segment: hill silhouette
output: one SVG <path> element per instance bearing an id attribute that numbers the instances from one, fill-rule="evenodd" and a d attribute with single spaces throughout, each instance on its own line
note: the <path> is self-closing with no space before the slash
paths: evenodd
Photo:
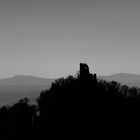
<path id="1" fill-rule="evenodd" d="M 118 73 L 116 74 L 115 74 L 107 76 L 99 76 L 100 79 L 103 79 L 107 81 L 116 81 L 122 84 L 123 86 L 124 84 L 131 87 L 139 87 L 140 89 L 140 75 L 136 74 L 124 73 Z"/>
<path id="2" fill-rule="evenodd" d="M 42 90 L 49 89 L 51 86 L 52 82 L 56 81 L 54 79 L 42 78 L 32 76 L 24 75 L 16 75 L 16 76 L 4 79 L 0 79 L 0 106 L 7 104 L 12 104 L 19 100 L 20 99 L 27 97 L 33 99 L 37 97 Z"/>
<path id="3" fill-rule="evenodd" d="M 46 78 L 42 78 L 28 75 L 16 75 L 16 76 L 8 78 L 2 79 L 0 79 L 0 86 L 34 86 L 38 85 L 36 86 L 42 85 L 42 86 L 46 85 L 51 86 L 52 82 L 54 82 L 55 79 Z"/>
<path id="4" fill-rule="evenodd" d="M 76 76 L 69 76 L 66 78 L 62 78 L 58 79 L 54 82 L 49 90 L 42 91 L 37 99 L 37 105 L 30 105 L 27 98 L 21 100 L 12 106 L 5 106 L 0 109 L 0 117 L 1 131 L 3 136 L 8 139 L 14 138 L 15 139 L 23 139 L 27 138 L 38 139 L 52 139 L 56 138 L 67 139 L 77 138 L 90 139 L 88 138 L 97 139 L 135 139 L 139 139 L 139 133 L 140 117 L 139 113 L 140 107 L 140 88 L 130 88 L 125 85 L 121 85 L 115 81 L 109 82 L 103 80 L 97 79 L 96 74 L 91 74 L 87 65 L 85 64 L 80 64 L 80 70 Z"/>

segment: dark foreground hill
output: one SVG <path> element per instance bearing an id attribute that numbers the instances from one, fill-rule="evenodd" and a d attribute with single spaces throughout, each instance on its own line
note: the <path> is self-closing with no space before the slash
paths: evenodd
<path id="1" fill-rule="evenodd" d="M 60 78 L 54 82 L 49 90 L 43 91 L 37 99 L 38 106 L 29 105 L 27 99 L 21 100 L 17 103 L 10 107 L 4 107 L 0 109 L 0 128 L 1 136 L 5 137 L 5 139 L 82 139 L 110 139 L 114 140 L 123 139 L 139 139 L 140 113 L 140 89 L 136 88 L 130 88 L 126 86 L 122 86 L 116 82 L 108 82 L 96 79 L 96 74 L 93 75 L 89 73 L 88 66 L 84 64 L 80 64 L 80 73 L 76 77 L 70 76 L 66 78 Z"/>

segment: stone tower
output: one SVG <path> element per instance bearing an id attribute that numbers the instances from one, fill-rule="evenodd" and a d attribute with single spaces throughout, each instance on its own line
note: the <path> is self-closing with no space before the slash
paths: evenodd
<path id="1" fill-rule="evenodd" d="M 83 63 L 80 63 L 80 78 L 83 79 L 87 79 L 88 78 L 90 74 L 88 65 Z"/>
<path id="2" fill-rule="evenodd" d="M 95 83 L 97 80 L 97 76 L 95 73 L 94 75 L 90 73 L 88 65 L 84 63 L 80 63 L 80 79 L 83 80 L 94 80 Z"/>

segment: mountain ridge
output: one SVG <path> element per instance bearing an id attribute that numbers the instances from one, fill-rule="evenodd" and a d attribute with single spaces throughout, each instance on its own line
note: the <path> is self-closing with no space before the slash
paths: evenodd
<path id="1" fill-rule="evenodd" d="M 44 85 L 51 86 L 52 82 L 56 81 L 54 80 L 56 79 L 47 78 L 43 78 L 30 75 L 15 75 L 15 76 L 7 78 L 0 79 L 0 86 L 27 86 L 40 85 Z"/>
<path id="2" fill-rule="evenodd" d="M 132 87 L 139 87 L 140 89 L 140 75 L 138 74 L 123 73 L 117 73 L 115 74 L 114 74 L 106 76 L 98 76 L 99 79 L 102 79 L 108 81 L 115 81 L 121 83 L 122 85 L 126 85 Z"/>
<path id="3" fill-rule="evenodd" d="M 33 86 L 38 85 L 42 86 L 46 85 L 50 87 L 51 85 L 55 80 L 56 79 L 50 78 L 45 78 L 29 75 L 14 75 L 16 76 L 0 79 L 0 86 Z M 113 74 L 105 76 L 100 76 L 99 74 L 98 78 L 101 79 L 108 81 L 115 81 L 121 83 L 123 85 L 127 85 L 131 87 L 133 86 L 136 87 L 140 87 L 140 74 L 123 73 L 117 73 Z"/>

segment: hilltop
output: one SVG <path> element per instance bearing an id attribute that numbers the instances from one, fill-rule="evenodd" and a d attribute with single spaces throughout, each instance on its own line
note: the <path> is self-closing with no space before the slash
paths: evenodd
<path id="1" fill-rule="evenodd" d="M 114 81 L 110 82 L 103 80 L 98 79 L 96 74 L 90 73 L 88 65 L 84 64 L 80 64 L 80 70 L 76 76 L 69 76 L 66 78 L 61 78 L 52 83 L 51 88 L 47 90 L 42 91 L 36 99 L 38 105 L 30 105 L 27 98 L 23 99 L 11 106 L 5 106 L 0 109 L 0 117 L 1 131 L 3 136 L 8 139 L 26 139 L 27 137 L 30 139 L 44 139 L 42 138 L 54 139 L 58 138 L 65 139 L 81 138 L 86 139 L 112 139 L 125 139 L 130 138 L 134 139 L 139 137 L 140 114 L 139 112 L 140 108 L 140 88 L 131 88 L 127 86 L 122 85 Z"/>

